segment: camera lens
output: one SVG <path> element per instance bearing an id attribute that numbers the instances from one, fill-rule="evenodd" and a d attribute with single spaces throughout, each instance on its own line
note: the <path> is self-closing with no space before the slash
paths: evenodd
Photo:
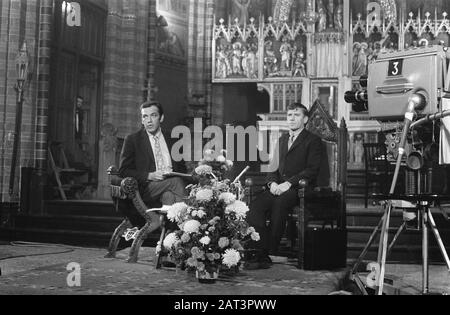
<path id="1" fill-rule="evenodd" d="M 347 103 L 364 103 L 368 101 L 368 92 L 365 90 L 361 90 L 359 91 L 350 91 L 346 92 L 344 98 Z"/>

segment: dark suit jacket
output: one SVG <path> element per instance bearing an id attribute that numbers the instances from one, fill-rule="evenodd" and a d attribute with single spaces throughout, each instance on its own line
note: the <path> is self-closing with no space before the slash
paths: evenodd
<path id="1" fill-rule="evenodd" d="M 320 170 L 323 150 L 323 144 L 320 138 L 314 135 L 305 129 L 299 135 L 289 151 L 288 150 L 289 134 L 286 134 L 281 137 L 275 153 L 279 158 L 279 166 L 278 170 L 268 174 L 266 181 L 268 183 L 275 182 L 280 184 L 287 181 L 291 183 L 294 188 L 298 187 L 299 180 L 306 179 L 314 187 Z"/>
<path id="2" fill-rule="evenodd" d="M 145 185 L 148 181 L 148 174 L 156 171 L 156 166 L 155 159 L 148 134 L 144 128 L 138 132 L 128 136 L 125 139 L 121 154 L 119 173 L 122 178 L 131 177 L 137 179 L 140 185 Z M 174 162 L 172 157 L 172 164 L 174 172 L 186 173 L 186 166 L 184 162 Z M 175 140 L 163 132 L 165 140 L 170 152 Z"/>

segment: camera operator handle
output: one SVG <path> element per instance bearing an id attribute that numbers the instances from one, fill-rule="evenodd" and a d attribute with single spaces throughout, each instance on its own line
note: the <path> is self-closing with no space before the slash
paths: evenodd
<path id="1" fill-rule="evenodd" d="M 399 84 L 395 85 L 381 86 L 376 88 L 376 92 L 379 94 L 387 95 L 396 94 L 405 94 L 411 91 L 414 87 L 412 83 L 407 83 L 405 84 Z"/>
<path id="2" fill-rule="evenodd" d="M 426 93 L 425 91 L 417 90 L 410 98 L 408 102 L 408 106 L 407 111 L 405 114 L 405 118 L 404 127 L 399 147 L 399 153 L 396 165 L 396 167 L 390 193 L 392 195 L 394 194 L 400 171 L 402 159 L 405 152 L 406 143 L 408 134 L 411 126 L 413 122 L 416 111 L 424 109 L 428 102 Z"/>
<path id="3" fill-rule="evenodd" d="M 390 193 L 392 196 L 395 192 L 396 184 L 397 184 L 398 178 L 400 172 L 401 164 L 405 151 L 407 137 L 414 115 L 414 113 L 407 113 L 405 116 L 404 128 L 403 131 L 399 147 L 399 152 L 397 161 Z"/>

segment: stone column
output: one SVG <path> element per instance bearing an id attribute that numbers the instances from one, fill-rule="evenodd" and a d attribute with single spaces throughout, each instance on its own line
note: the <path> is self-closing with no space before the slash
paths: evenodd
<path id="1" fill-rule="evenodd" d="M 35 158 L 35 172 L 33 179 L 35 182 L 36 192 L 33 196 L 34 200 L 31 201 L 31 207 L 30 212 L 43 214 L 44 208 L 43 200 L 44 196 L 45 176 L 47 167 L 48 153 L 47 149 L 48 137 L 49 103 L 50 73 L 50 65 L 51 49 L 53 0 L 41 0 L 40 4 L 39 19 L 39 31 L 37 77 L 38 83 L 37 111 L 36 118 Z"/>

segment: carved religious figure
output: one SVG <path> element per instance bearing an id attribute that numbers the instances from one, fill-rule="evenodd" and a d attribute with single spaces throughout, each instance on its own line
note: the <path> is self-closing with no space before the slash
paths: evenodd
<path id="1" fill-rule="evenodd" d="M 283 71 L 287 71 L 291 69 L 290 64 L 291 66 L 291 49 L 292 49 L 291 45 L 286 37 L 284 37 L 282 41 L 282 45 L 280 47 L 281 59 L 281 63 L 280 70 Z"/>
<path id="2" fill-rule="evenodd" d="M 367 43 L 360 43 L 356 42 L 353 46 L 353 76 L 361 76 L 367 74 L 367 58 L 366 51 L 368 47 Z"/>
<path id="3" fill-rule="evenodd" d="M 343 5 L 341 4 L 339 4 L 336 8 L 334 16 L 334 26 L 338 31 L 342 31 L 343 29 Z"/>
<path id="4" fill-rule="evenodd" d="M 241 43 L 237 42 L 233 44 L 232 59 L 232 70 L 233 74 L 237 75 L 241 75 L 242 73 L 242 47 Z"/>
<path id="5" fill-rule="evenodd" d="M 264 68 L 265 75 L 268 76 L 278 71 L 277 67 L 277 63 L 278 61 L 276 57 L 275 53 L 273 49 L 273 45 L 272 41 L 267 41 L 265 44 Z"/>
<path id="6" fill-rule="evenodd" d="M 294 63 L 293 77 L 305 77 L 307 76 L 306 72 L 306 68 L 304 60 L 304 54 L 302 51 L 298 51 L 300 52 L 297 52 L 296 57 Z"/>
<path id="7" fill-rule="evenodd" d="M 244 73 L 247 77 L 252 79 L 257 78 L 257 64 L 258 66 L 256 52 L 257 54 L 257 47 L 255 43 L 250 43 L 252 44 L 249 44 L 247 49 L 243 55 L 243 62 L 242 60 L 243 69 Z"/>
<path id="8" fill-rule="evenodd" d="M 327 28 L 327 13 L 324 5 L 322 0 L 319 0 L 318 2 L 318 6 L 317 10 L 319 18 L 318 23 L 318 31 L 321 32 L 325 31 Z"/>
<path id="9" fill-rule="evenodd" d="M 216 72 L 216 76 L 223 79 L 227 78 L 231 73 L 231 66 L 228 57 L 228 55 L 224 46 L 225 45 L 220 45 L 219 44 L 216 59 L 217 57 Z"/>
<path id="10" fill-rule="evenodd" d="M 232 0 L 232 18 L 233 20 L 237 18 L 238 19 L 240 24 L 243 24 L 248 22 L 249 16 L 249 10 L 250 0 Z"/>

